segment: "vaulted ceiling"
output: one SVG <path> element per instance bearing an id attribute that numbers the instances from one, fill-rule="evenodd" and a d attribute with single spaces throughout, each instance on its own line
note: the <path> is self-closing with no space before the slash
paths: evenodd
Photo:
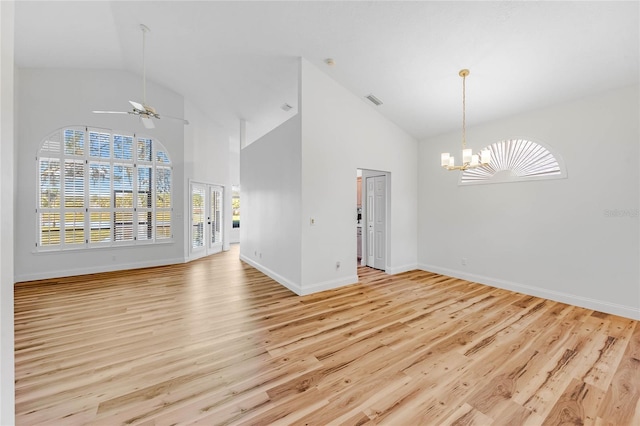
<path id="1" fill-rule="evenodd" d="M 142 75 L 142 36 L 139 24 L 150 27 L 146 45 L 147 79 L 181 94 L 232 135 L 238 132 L 240 118 L 247 121 L 248 138 L 252 140 L 289 118 L 297 109 L 297 57 L 304 57 L 367 103 L 365 95 L 373 94 L 385 103 L 375 109 L 419 140 L 461 127 L 461 79 L 457 72 L 464 67 L 472 71 L 467 80 L 467 121 L 470 125 L 620 87 L 639 83 L 640 17 L 639 2 L 558 2 L 354 1 L 112 1 L 106 2 L 18 1 L 15 10 L 15 57 L 17 67 L 93 68 L 120 69 Z M 280 108 L 285 102 L 295 107 L 287 113 Z M 326 58 L 334 58 L 335 66 L 326 65 Z M 131 100 L 139 100 L 142 94 L 132 93 Z"/>

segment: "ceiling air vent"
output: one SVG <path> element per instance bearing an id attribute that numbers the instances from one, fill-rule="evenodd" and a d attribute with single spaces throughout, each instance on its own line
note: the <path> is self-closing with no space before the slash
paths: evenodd
<path id="1" fill-rule="evenodd" d="M 378 106 L 383 104 L 383 102 L 372 94 L 370 94 L 366 96 L 366 100 L 367 99 L 373 103 L 374 105 Z"/>

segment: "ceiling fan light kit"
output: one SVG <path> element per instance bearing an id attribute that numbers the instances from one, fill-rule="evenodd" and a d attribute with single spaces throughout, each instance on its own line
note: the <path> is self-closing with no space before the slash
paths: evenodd
<path id="1" fill-rule="evenodd" d="M 160 119 L 165 118 L 180 121 L 185 125 L 189 124 L 188 120 L 181 118 L 158 114 L 155 108 L 146 104 L 146 65 L 145 56 L 146 34 L 151 30 L 145 25 L 140 23 L 140 28 L 142 32 L 142 71 L 143 99 L 142 103 L 129 100 L 129 102 L 133 108 L 132 111 L 104 111 L 94 110 L 93 113 L 106 114 L 129 114 L 138 116 L 144 127 L 148 129 L 152 129 L 156 127 L 153 119 Z"/>

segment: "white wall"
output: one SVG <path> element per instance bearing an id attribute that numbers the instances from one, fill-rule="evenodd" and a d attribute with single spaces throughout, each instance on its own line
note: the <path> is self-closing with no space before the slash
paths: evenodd
<path id="1" fill-rule="evenodd" d="M 241 259 L 257 268 L 269 276 L 297 293 L 301 293 L 301 231 L 300 227 L 301 209 L 301 120 L 299 114 L 240 151 L 240 181 L 242 193 L 242 205 L 240 235 L 240 245 Z"/>
<path id="2" fill-rule="evenodd" d="M 140 76 L 120 71 L 72 70 L 58 69 L 18 69 L 17 74 L 17 130 L 18 134 L 17 213 L 14 230 L 20 237 L 15 244 L 15 280 L 19 281 L 175 263 L 184 262 L 184 232 L 180 222 L 184 212 L 184 127 L 182 123 L 170 120 L 155 120 L 156 129 L 145 129 L 136 117 L 126 115 L 92 114 L 91 110 L 129 110 L 128 100 L 139 100 L 140 86 Z M 173 164 L 174 202 L 174 243 L 128 247 L 106 248 L 78 251 L 34 253 L 34 245 L 36 238 L 36 219 L 35 215 L 37 178 L 35 158 L 43 138 L 53 131 L 67 125 L 85 125 L 149 135 L 157 138 L 169 152 Z M 182 116 L 185 107 L 182 96 L 147 81 L 148 103 L 154 106 L 161 113 L 172 116 Z"/>
<path id="3" fill-rule="evenodd" d="M 304 294 L 357 282 L 356 213 L 356 172 L 358 168 L 384 171 L 390 174 L 390 202 L 389 231 L 387 235 L 387 272 L 396 273 L 417 268 L 417 141 L 393 123 L 385 118 L 365 99 L 355 96 L 303 58 L 301 64 L 302 164 L 302 288 Z M 309 224 L 312 217 L 316 225 Z M 340 262 L 340 268 L 336 269 L 336 262 Z"/>
<path id="4" fill-rule="evenodd" d="M 493 142 L 505 139 L 520 138 L 543 142 L 564 158 L 568 172 L 568 179 L 467 186 L 457 186 L 458 172 L 445 171 L 439 165 L 441 153 L 457 149 L 460 138 L 459 132 L 421 141 L 419 153 L 419 260 L 420 268 L 640 320 L 639 227 L 639 104 L 638 87 L 634 86 L 516 116 L 485 125 L 467 129 L 468 143 L 476 150 Z M 467 258 L 467 266 L 461 266 L 461 258 Z M 613 216 L 612 211 L 624 212 L 622 216 Z"/>
<path id="5" fill-rule="evenodd" d="M 356 211 L 356 173 L 358 168 L 388 171 L 390 178 L 390 196 L 387 273 L 395 273 L 417 268 L 417 141 L 308 62 L 301 58 L 300 79 L 300 109 L 296 116 L 241 151 L 241 183 L 242 195 L 241 258 L 299 294 L 308 294 L 357 282 Z"/>
<path id="6" fill-rule="evenodd" d="M 223 241 L 223 250 L 228 250 L 232 230 L 231 207 L 231 159 L 229 137 L 224 129 L 210 120 L 192 103 L 185 101 L 185 117 L 189 120 L 190 124 L 184 127 L 184 144 L 185 148 L 184 161 L 185 184 L 184 193 L 184 206 L 189 209 L 189 180 L 210 184 L 223 185 L 225 189 L 223 219 L 224 224 Z M 190 226 L 189 221 L 190 216 L 186 214 L 184 222 L 185 259 L 189 257 L 189 246 L 190 242 L 189 231 Z M 239 163 L 239 157 L 235 160 Z"/>
<path id="7" fill-rule="evenodd" d="M 0 425 L 13 425 L 15 421 L 14 358 L 14 239 L 15 172 L 14 89 L 14 2 L 0 2 L 0 163 L 0 324 Z"/>

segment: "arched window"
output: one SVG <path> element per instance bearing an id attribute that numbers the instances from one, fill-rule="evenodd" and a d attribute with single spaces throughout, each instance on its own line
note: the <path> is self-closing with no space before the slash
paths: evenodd
<path id="1" fill-rule="evenodd" d="M 464 170 L 460 175 L 459 185 L 506 182 L 542 179 L 558 179 L 567 177 L 566 169 L 562 158 L 558 155 L 551 152 L 550 148 L 538 143 L 522 139 L 512 139 L 494 143 L 482 149 L 489 149 L 491 153 L 491 160 L 489 164 L 472 169 Z"/>
<path id="2" fill-rule="evenodd" d="M 172 240 L 172 165 L 166 149 L 155 138 L 103 129 L 69 126 L 56 131 L 45 138 L 37 155 L 37 234 L 36 248 L 41 251 L 58 250 L 163 242 Z"/>

